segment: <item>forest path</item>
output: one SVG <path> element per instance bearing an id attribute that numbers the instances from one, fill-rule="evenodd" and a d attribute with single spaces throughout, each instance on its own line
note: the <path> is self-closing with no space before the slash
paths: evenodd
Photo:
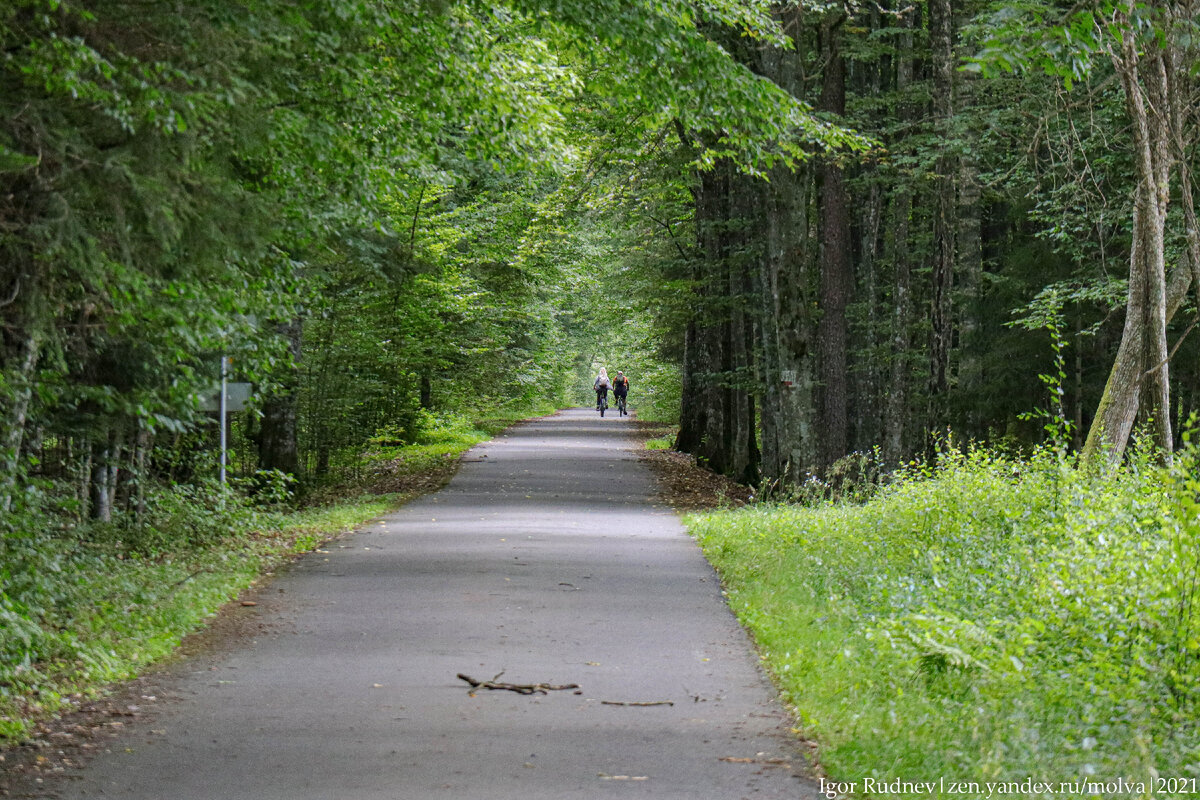
<path id="1" fill-rule="evenodd" d="M 653 477 L 632 449 L 627 419 L 572 410 L 517 426 L 471 451 L 449 485 L 284 570 L 256 598 L 256 635 L 217 654 L 183 661 L 148 719 L 133 721 L 83 768 L 42 786 L 51 797 L 139 800 L 507 800 L 563 800 L 567 798 L 797 798 L 818 796 L 785 714 L 758 665 L 750 643 L 723 601 L 717 578 L 670 509 L 653 504 Z M 502 682 L 580 685 L 537 695 L 481 690 L 473 697 L 457 673 L 487 681 L 503 670 Z M 670 702 L 674 705 L 614 705 L 605 702 Z"/>

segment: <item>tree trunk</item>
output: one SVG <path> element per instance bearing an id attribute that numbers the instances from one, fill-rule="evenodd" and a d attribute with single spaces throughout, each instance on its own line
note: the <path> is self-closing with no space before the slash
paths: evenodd
<path id="1" fill-rule="evenodd" d="M 726 474 L 743 484 L 752 485 L 758 482 L 760 457 L 757 441 L 756 405 L 754 399 L 755 340 L 754 307 L 751 296 L 752 283 L 750 276 L 752 266 L 760 256 L 760 232 L 761 220 L 756 201 L 761 192 L 760 181 L 734 172 L 730 181 L 730 208 L 732 224 L 728 270 L 730 305 L 729 341 L 731 394 L 730 401 L 728 438 L 730 450 Z"/>
<path id="2" fill-rule="evenodd" d="M 696 263 L 696 305 L 685 345 L 685 390 L 677 448 L 694 454 L 708 468 L 747 483 L 757 480 L 759 456 L 753 386 L 755 334 L 748 270 L 756 251 L 756 224 L 750 219 L 758 182 L 737 172 L 732 162 L 721 161 L 712 169 L 697 175 L 695 192 L 695 221 L 700 257 Z"/>
<path id="3" fill-rule="evenodd" d="M 771 265 L 775 283 L 780 368 L 787 371 L 791 384 L 782 388 L 781 399 L 782 430 L 780 452 L 787 470 L 779 472 L 795 484 L 801 483 L 815 470 L 818 458 L 816 399 L 817 386 L 816 371 L 815 325 L 812 315 L 817 280 L 812 266 L 815 261 L 814 249 L 818 246 L 809 232 L 812 226 L 809 217 L 815 185 L 812 169 L 802 169 L 785 184 L 783 217 L 774 223 L 785 228 L 781 260 Z"/>
<path id="4" fill-rule="evenodd" d="M 865 185 L 865 201 L 851 204 L 858 210 L 854 217 L 855 239 L 858 244 L 858 256 L 855 271 L 855 302 L 851 306 L 861 309 L 855 324 L 848 321 L 848 347 L 851 361 L 854 365 L 848 390 L 849 450 L 869 453 L 884 437 L 883 416 L 876 412 L 883 405 L 886 360 L 882 356 L 886 349 L 888 332 L 881 312 L 886 308 L 881 285 L 881 255 L 883 251 L 887 194 L 879 163 L 870 163 L 859 168 L 860 179 Z M 860 97 L 883 97 L 891 88 L 893 55 L 881 52 L 874 60 L 860 63 L 855 72 L 856 79 L 849 90 Z M 892 26 L 897 21 L 889 16 L 885 23 L 882 2 L 869 5 L 867 12 L 870 35 Z"/>
<path id="5" fill-rule="evenodd" d="M 909 385 L 911 371 L 909 365 L 911 306 L 911 269 L 908 252 L 909 221 L 912 208 L 912 196 L 907 190 L 902 189 L 893 196 L 892 225 L 892 252 L 893 274 L 891 363 L 889 389 L 884 411 L 886 433 L 883 444 L 884 462 L 895 467 L 908 457 Z"/>
<path id="6" fill-rule="evenodd" d="M 762 436 L 761 471 L 767 479 L 801 483 L 817 465 L 816 383 L 813 309 L 817 286 L 811 214 L 815 169 L 810 162 L 793 171 L 777 166 L 768 183 L 758 183 L 762 249 L 757 258 L 756 292 L 759 310 L 761 429 Z M 805 64 L 797 48 L 764 48 L 758 71 L 797 97 L 805 94 Z M 802 30 L 806 10 L 798 6 L 780 11 L 784 24 L 793 30 Z"/>
<path id="7" fill-rule="evenodd" d="M 420 408 L 427 410 L 432 410 L 432 384 L 428 372 L 422 372 L 419 381 L 419 400 Z"/>
<path id="8" fill-rule="evenodd" d="M 702 232 L 705 281 L 702 288 L 700 310 L 702 321 L 698 326 L 701 375 L 707 376 L 707 384 L 702 392 L 705 403 L 704 425 L 696 457 L 712 470 L 722 474 L 726 472 L 729 452 L 728 430 L 731 401 L 730 373 L 731 369 L 727 344 L 729 337 L 730 313 L 728 291 L 728 241 L 730 222 L 728 173 L 731 165 L 723 161 L 701 177 L 706 223 Z"/>
<path id="9" fill-rule="evenodd" d="M 934 250 L 931 274 L 929 412 L 928 425 L 931 431 L 943 427 L 948 421 L 948 394 L 950 386 L 950 358 L 953 330 L 952 290 L 956 255 L 956 169 L 954 156 L 944 150 L 935 164 L 936 175 L 933 230 Z M 944 146 L 950 142 L 952 130 L 954 75 L 953 18 L 950 0 L 928 0 L 933 91 L 932 111 L 936 131 Z"/>
<path id="10" fill-rule="evenodd" d="M 110 489 L 111 472 L 110 467 L 111 445 L 107 434 L 102 434 L 102 438 L 95 439 L 92 443 L 89 476 L 89 518 L 101 522 L 112 522 L 112 507 Z"/>
<path id="11" fill-rule="evenodd" d="M 1189 82 L 1180 71 L 1186 68 L 1182 53 L 1177 50 L 1167 50 L 1165 64 L 1170 81 L 1169 120 L 1172 142 L 1172 158 L 1177 167 L 1182 212 L 1183 210 L 1187 261 L 1190 265 L 1191 280 L 1200 301 L 1200 228 L 1195 207 L 1191 161 L 1197 123 L 1197 109 L 1187 90 Z M 1194 15 L 1195 4 L 1189 1 L 1182 10 L 1178 5 L 1172 6 L 1172 22 L 1177 25 L 1183 24 L 1187 30 Z M 1168 283 L 1168 318 L 1173 314 L 1171 284 Z"/>
<path id="12" fill-rule="evenodd" d="M 685 393 L 677 445 L 681 451 L 691 453 L 715 471 L 723 471 L 726 448 L 724 438 L 728 388 L 725 380 L 727 368 L 723 343 L 727 336 L 728 304 L 725 295 L 728 285 L 725 269 L 724 234 L 728 226 L 726 164 L 721 162 L 712 169 L 696 175 L 695 204 L 695 224 L 699 257 L 695 265 L 695 307 L 689 328 L 685 356 Z"/>
<path id="13" fill-rule="evenodd" d="M 115 430 L 110 437 L 108 472 L 106 484 L 108 497 L 107 504 L 111 516 L 112 511 L 118 507 L 118 490 L 121 483 L 122 475 L 120 464 L 124 447 L 122 441 L 123 437 Z"/>
<path id="14" fill-rule="evenodd" d="M 980 294 L 983 282 L 982 226 L 981 213 L 982 188 L 979 178 L 979 164 L 969 150 L 958 158 L 956 224 L 955 240 L 957 288 L 953 302 L 957 306 L 956 323 L 956 393 L 965 398 L 966 414 L 962 421 L 969 435 L 979 435 L 985 432 L 986 425 L 979 413 L 983 378 L 981 354 L 987 349 L 977 341 L 980 315 Z M 974 86 L 969 76 L 959 79 L 954 101 L 961 113 L 968 113 Z"/>
<path id="15" fill-rule="evenodd" d="M 20 350 L 15 359 L 15 368 L 3 376 L 8 384 L 5 400 L 6 409 L 3 413 L 0 443 L 0 512 L 7 512 L 11 509 L 13 497 L 17 485 L 21 451 L 25 433 L 29 408 L 33 393 L 33 377 L 40 355 L 40 338 L 34 328 L 25 332 Z"/>
<path id="16" fill-rule="evenodd" d="M 701 396 L 703 382 L 700 373 L 700 366 L 697 321 L 693 318 L 687 325 L 685 332 L 681 388 L 680 426 L 673 447 L 681 452 L 694 454 L 699 449 L 704 423 L 704 406 Z"/>
<path id="17" fill-rule="evenodd" d="M 885 430 L 882 449 L 885 464 L 897 466 L 909 456 L 909 389 L 911 377 L 910 360 L 910 326 L 912 317 L 911 274 L 909 251 L 910 222 L 912 211 L 912 194 L 907 184 L 897 184 L 891 200 L 890 260 L 892 268 L 890 375 L 884 410 Z M 903 13 L 896 24 L 907 31 L 901 35 L 901 46 L 895 62 L 896 95 L 903 97 L 913 82 L 914 68 L 912 43 L 913 13 Z M 911 120 L 914 111 L 902 101 L 897 104 L 896 115 L 901 120 Z"/>
<path id="18" fill-rule="evenodd" d="M 134 511 L 138 520 L 144 520 L 146 512 L 146 489 L 149 478 L 147 471 L 147 456 L 153 451 L 154 437 L 150 431 L 139 425 L 136 437 L 134 464 Z"/>
<path id="19" fill-rule="evenodd" d="M 284 387 L 264 400 L 258 445 L 259 468 L 267 470 L 275 469 L 294 476 L 299 475 L 298 427 L 297 423 L 298 405 L 296 382 L 297 370 L 301 357 L 303 323 L 300 317 L 278 326 L 279 333 L 287 338 L 294 365 L 289 371 Z"/>
<path id="20" fill-rule="evenodd" d="M 782 415 L 782 396 L 779 317 L 777 305 L 778 286 L 773 266 L 782 259 L 782 245 L 778 220 L 780 210 L 775 195 L 763 192 L 762 215 L 767 224 L 764 236 L 764 251 L 758 261 L 758 270 L 752 274 L 753 292 L 758 301 L 759 335 L 759 357 L 757 361 L 756 380 L 760 387 L 761 472 L 766 479 L 775 480 L 783 475 L 785 462 L 783 440 L 784 421 Z"/>
<path id="21" fill-rule="evenodd" d="M 860 218 L 861 230 L 857 288 L 860 308 L 864 306 L 865 320 L 859 327 L 861 334 L 851 328 L 848 340 L 849 351 L 854 354 L 856 341 L 864 355 L 853 359 L 857 367 L 853 374 L 857 377 L 848 390 L 850 435 L 849 449 L 865 453 L 883 440 L 883 415 L 871 412 L 882 405 L 885 366 L 880 357 L 886 346 L 886 330 L 880 314 L 883 304 L 880 282 L 880 258 L 885 213 L 885 193 L 879 183 L 872 182 Z"/>
<path id="22" fill-rule="evenodd" d="M 1191 280 L 1190 269 L 1174 271 L 1169 292 L 1165 272 L 1166 223 L 1175 136 L 1170 116 L 1179 82 L 1168 66 L 1172 62 L 1159 46 L 1150 46 L 1140 53 L 1137 34 L 1131 27 L 1132 5 L 1128 8 L 1121 43 L 1109 54 L 1123 87 L 1133 135 L 1136 177 L 1133 232 L 1125 325 L 1118 351 L 1084 447 L 1084 458 L 1093 460 L 1103 452 L 1111 464 L 1120 461 L 1140 411 L 1151 423 L 1152 437 L 1166 458 L 1174 445 L 1170 411 L 1169 366 L 1166 326 L 1174 310 L 1178 284 Z"/>
<path id="23" fill-rule="evenodd" d="M 821 216 L 820 319 L 817 332 L 820 377 L 819 410 L 821 437 L 819 448 L 819 467 L 823 471 L 848 452 L 848 366 L 846 310 L 853 287 L 849 202 L 844 173 L 835 156 L 831 155 L 822 163 Z M 822 45 L 825 67 L 820 105 L 822 110 L 841 116 L 845 114 L 845 67 L 839 44 L 840 22 L 822 28 Z"/>

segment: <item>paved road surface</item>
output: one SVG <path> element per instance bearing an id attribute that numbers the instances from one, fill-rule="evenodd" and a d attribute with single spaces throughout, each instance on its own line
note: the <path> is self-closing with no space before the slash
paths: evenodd
<path id="1" fill-rule="evenodd" d="M 672 512 L 652 503 L 653 478 L 631 449 L 626 420 L 577 409 L 522 425 L 473 451 L 448 487 L 297 563 L 274 580 L 251 613 L 263 616 L 262 634 L 214 660 L 192 659 L 178 670 L 172 695 L 147 721 L 135 721 L 82 771 L 44 785 L 54 797 L 144 800 L 566 800 L 570 798 L 686 798 L 690 800 L 816 797 L 816 785 L 798 775 L 804 760 L 746 638 L 723 602 L 716 578 Z M 581 688 L 531 696 L 485 690 L 472 697 L 458 672 L 485 681 L 503 670 L 502 682 L 576 684 Z M 609 705 L 604 702 L 674 702 L 672 706 Z"/>

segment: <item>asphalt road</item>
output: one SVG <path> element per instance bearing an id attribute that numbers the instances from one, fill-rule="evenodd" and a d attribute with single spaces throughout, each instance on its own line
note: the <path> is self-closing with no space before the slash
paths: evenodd
<path id="1" fill-rule="evenodd" d="M 133 719 L 86 766 L 42 786 L 51 797 L 138 800 L 564 800 L 568 798 L 797 798 L 818 796 L 788 722 L 745 636 L 723 600 L 716 577 L 671 511 L 653 503 L 653 477 L 632 451 L 626 420 L 577 409 L 518 426 L 470 453 L 449 486 L 301 560 L 275 578 L 248 613 L 261 618 L 256 634 L 216 657 L 191 659 L 176 669 L 171 690 L 147 719 Z M 533 695 L 470 688 L 457 674 L 488 681 L 503 671 L 500 682 L 580 686 Z"/>

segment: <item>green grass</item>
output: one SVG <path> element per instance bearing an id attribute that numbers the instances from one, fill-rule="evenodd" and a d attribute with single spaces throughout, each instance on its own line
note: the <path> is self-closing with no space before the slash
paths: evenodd
<path id="1" fill-rule="evenodd" d="M 647 437 L 644 441 L 642 447 L 647 450 L 670 450 L 673 446 L 678 433 L 678 425 L 649 422 L 639 419 L 639 431 L 642 436 Z"/>
<path id="2" fill-rule="evenodd" d="M 387 461 L 399 461 L 416 471 L 441 463 L 449 456 L 456 456 L 523 419 L 550 414 L 557 410 L 552 406 L 547 405 L 517 410 L 494 408 L 474 414 L 447 414 L 436 417 L 428 415 L 410 442 L 391 444 L 385 436 L 373 439 L 365 454 L 355 453 L 356 458 L 365 458 L 368 462 Z"/>
<path id="3" fill-rule="evenodd" d="M 668 450 L 672 448 L 674 443 L 675 438 L 674 434 L 662 437 L 649 439 L 645 443 L 644 447 L 648 450 Z"/>
<path id="4" fill-rule="evenodd" d="M 559 409 L 553 405 L 543 403 L 532 407 L 523 407 L 519 409 L 493 408 L 474 412 L 472 416 L 472 425 L 474 429 L 490 437 L 502 431 L 517 422 L 526 419 L 554 414 Z"/>
<path id="5" fill-rule="evenodd" d="M 821 764 L 831 778 L 856 783 L 856 793 L 886 796 L 888 792 L 864 792 L 865 780 L 964 780 L 981 784 L 976 796 L 988 796 L 987 781 L 1136 779 L 1160 797 L 1151 776 L 1200 779 L 1200 627 L 1195 614 L 1200 576 L 1200 462 L 1190 450 L 1169 470 L 1141 461 L 1105 477 L 1076 469 L 1048 453 L 1024 462 L 986 453 L 952 454 L 935 470 L 913 471 L 865 505 L 827 504 L 815 507 L 764 506 L 688 517 L 688 525 L 723 578 L 731 605 L 755 636 L 763 659 L 798 718 L 801 731 L 819 742 Z"/>

